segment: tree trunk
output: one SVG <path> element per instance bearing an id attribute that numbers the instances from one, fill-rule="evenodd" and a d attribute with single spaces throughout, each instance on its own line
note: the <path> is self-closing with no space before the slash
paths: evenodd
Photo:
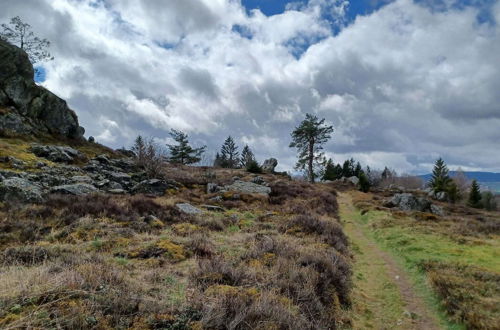
<path id="1" fill-rule="evenodd" d="M 314 140 L 312 140 L 309 142 L 309 146 L 308 165 L 309 179 L 310 183 L 314 183 L 315 182 L 313 169 L 314 151 Z"/>

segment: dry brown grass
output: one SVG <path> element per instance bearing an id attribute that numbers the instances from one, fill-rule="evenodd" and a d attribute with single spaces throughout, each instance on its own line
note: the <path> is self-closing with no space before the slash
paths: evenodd
<path id="1" fill-rule="evenodd" d="M 270 199 L 253 195 L 240 195 L 239 201 L 228 197 L 219 204 L 225 207 L 225 212 L 208 212 L 195 216 L 188 216 L 178 211 L 174 204 L 187 202 L 197 205 L 214 203 L 202 184 L 209 182 L 228 184 L 236 174 L 247 181 L 253 176 L 241 170 L 192 168 L 176 170 L 169 168 L 167 173 L 173 173 L 185 187 L 164 197 L 90 195 L 85 197 L 53 196 L 43 205 L 2 205 L 0 212 L 0 328 L 170 328 L 175 329 L 202 328 L 329 328 L 348 323 L 343 310 L 349 306 L 350 270 L 347 242 L 337 221 L 336 193 L 328 186 L 286 181 L 276 175 L 263 175 L 266 181 L 277 187 Z M 307 215 L 312 218 L 299 222 L 297 215 Z"/>
<path id="2" fill-rule="evenodd" d="M 431 283 L 436 290 L 449 314 L 456 320 L 463 323 L 470 329 L 497 329 L 500 312 L 500 275 L 476 267 L 440 262 L 427 262 L 423 264 L 423 268 L 428 272 Z"/>

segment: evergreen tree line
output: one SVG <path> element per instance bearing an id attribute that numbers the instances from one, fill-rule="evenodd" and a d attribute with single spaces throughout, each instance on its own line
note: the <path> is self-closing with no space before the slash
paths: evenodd
<path id="1" fill-rule="evenodd" d="M 239 149 L 234 140 L 231 136 L 228 136 L 221 147 L 220 152 L 217 152 L 214 162 L 214 167 L 231 168 L 246 168 L 249 172 L 258 173 L 263 172 L 255 157 L 253 152 L 249 146 L 247 145 L 244 146 L 240 155 Z"/>
<path id="2" fill-rule="evenodd" d="M 451 202 L 454 203 L 466 198 L 467 205 L 474 208 L 483 208 L 489 210 L 496 210 L 497 208 L 494 194 L 492 192 L 488 191 L 481 192 L 480 185 L 476 180 L 472 180 L 470 186 L 462 184 L 461 188 L 459 183 L 464 180 L 460 177 L 464 175 L 459 173 L 455 178 L 450 177 L 448 167 L 442 158 L 439 158 L 435 163 L 429 185 L 434 194 L 444 193 L 446 198 Z M 466 195 L 467 191 L 468 188 L 468 195 Z"/>
<path id="3" fill-rule="evenodd" d="M 189 165 L 197 163 L 201 161 L 203 155 L 206 151 L 206 146 L 202 146 L 197 148 L 191 146 L 188 135 L 182 131 L 171 129 L 169 135 L 176 143 L 166 145 L 168 153 L 158 144 L 152 139 L 147 139 L 139 135 L 135 140 L 131 149 L 136 156 L 137 163 L 141 166 L 147 168 L 163 162 L 169 162 L 173 164 Z M 253 173 L 260 173 L 262 170 L 255 157 L 253 152 L 249 146 L 245 145 L 240 154 L 239 149 L 233 138 L 230 135 L 224 142 L 220 150 L 217 154 L 213 165 L 214 167 L 231 168 L 244 168 Z"/>

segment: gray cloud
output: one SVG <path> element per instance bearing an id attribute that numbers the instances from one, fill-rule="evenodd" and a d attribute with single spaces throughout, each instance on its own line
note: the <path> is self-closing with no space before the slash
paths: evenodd
<path id="1" fill-rule="evenodd" d="M 324 117 L 336 127 L 333 137 L 325 149 L 337 162 L 353 155 L 373 167 L 391 166 L 403 171 L 426 171 L 435 158 L 442 156 L 453 166 L 500 171 L 498 145 L 500 138 L 500 68 L 498 64 L 500 49 L 500 28 L 498 24 L 479 23 L 475 8 L 435 10 L 409 0 L 394 1 L 368 16 L 359 17 L 337 35 L 333 35 L 317 9 L 341 15 L 343 1 L 334 2 L 338 7 L 326 6 L 323 0 L 312 0 L 308 6 L 291 6 L 284 14 L 268 17 L 257 11 L 247 15 L 238 2 L 205 0 L 173 1 L 108 0 L 104 2 L 63 0 L 59 1 L 3 0 L 0 22 L 18 14 L 31 24 L 37 33 L 52 40 L 56 60 L 47 64 L 47 80 L 44 85 L 66 99 L 77 112 L 88 133 L 114 147 L 129 145 L 137 133 L 166 140 L 170 128 L 186 130 L 197 144 L 206 144 L 214 152 L 228 134 L 233 135 L 240 144 L 249 143 L 260 159 L 273 156 L 280 160 L 281 169 L 290 169 L 294 162 L 294 151 L 288 148 L 290 133 L 307 112 Z M 297 59 L 290 52 L 289 43 L 300 38 L 316 41 Z M 247 27 L 253 33 L 250 40 L 233 31 L 234 23 Z M 496 20 L 500 21 L 500 2 L 488 9 Z"/>

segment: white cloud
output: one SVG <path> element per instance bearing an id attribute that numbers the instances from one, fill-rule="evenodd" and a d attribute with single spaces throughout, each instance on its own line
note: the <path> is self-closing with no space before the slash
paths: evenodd
<path id="1" fill-rule="evenodd" d="M 463 9 L 431 10 L 410 0 L 398 0 L 367 16 L 359 17 L 337 35 L 332 35 L 331 24 L 345 24 L 346 1 L 310 0 L 307 5 L 293 4 L 282 14 L 269 17 L 256 10 L 248 14 L 238 1 L 214 0 L 163 1 L 157 0 L 25 0 L 3 0 L 0 21 L 19 14 L 32 25 L 36 32 L 52 41 L 52 51 L 57 60 L 47 64 L 47 80 L 44 85 L 65 99 L 77 112 L 88 133 L 113 146 L 130 145 L 136 133 L 166 139 L 170 128 L 185 130 L 196 140 L 207 144 L 214 151 L 229 133 L 239 142 L 252 144 L 259 158 L 277 157 L 283 170 L 293 166 L 294 150 L 288 148 L 290 132 L 307 112 L 315 113 L 333 123 L 336 131 L 326 150 L 337 159 L 354 156 L 373 167 L 389 166 L 405 171 L 420 171 L 438 156 L 442 156 L 452 164 L 500 171 L 500 155 L 497 144 L 500 139 L 500 68 L 498 62 L 500 51 L 500 29 L 498 24 L 478 23 L 476 9 L 469 7 Z M 500 23 L 500 1 L 491 7 L 492 16 Z M 241 36 L 234 24 L 247 31 Z"/>

